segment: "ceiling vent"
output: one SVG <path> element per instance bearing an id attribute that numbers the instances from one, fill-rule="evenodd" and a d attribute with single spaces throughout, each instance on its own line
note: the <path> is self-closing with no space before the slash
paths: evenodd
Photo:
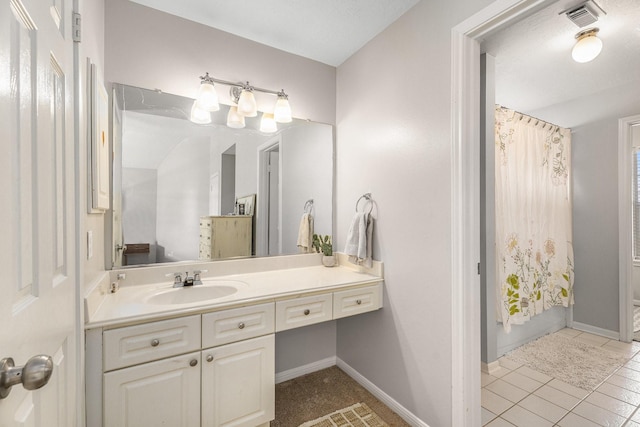
<path id="1" fill-rule="evenodd" d="M 581 28 L 591 25 L 597 21 L 600 14 L 606 15 L 603 9 L 592 0 L 589 0 L 579 5 L 559 13 L 565 13 L 569 20 Z"/>

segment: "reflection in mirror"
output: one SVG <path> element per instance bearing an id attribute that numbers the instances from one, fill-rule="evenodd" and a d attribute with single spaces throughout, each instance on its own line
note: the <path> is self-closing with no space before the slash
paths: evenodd
<path id="1" fill-rule="evenodd" d="M 299 253 L 297 242 L 301 217 L 309 208 L 306 202 L 313 198 L 312 211 L 316 233 L 332 235 L 333 167 L 333 128 L 329 125 L 294 119 L 292 123 L 279 124 L 276 132 L 267 134 L 259 131 L 259 117 L 246 118 L 246 128 L 233 129 L 226 126 L 227 106 L 212 114 L 212 124 L 198 125 L 188 121 L 193 99 L 120 84 L 114 84 L 113 123 L 113 214 L 112 267 L 183 261 L 218 259 L 245 256 L 267 256 Z"/>

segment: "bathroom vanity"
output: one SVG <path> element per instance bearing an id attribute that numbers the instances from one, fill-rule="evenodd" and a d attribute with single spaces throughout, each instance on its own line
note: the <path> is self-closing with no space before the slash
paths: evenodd
<path id="1" fill-rule="evenodd" d="M 320 266 L 320 257 L 316 254 L 266 259 L 249 259 L 192 265 L 193 269 L 217 271 L 215 275 L 202 273 L 202 285 L 173 288 L 174 279 L 164 277 L 176 269 L 175 265 L 112 272 L 108 282 L 97 286 L 86 299 L 86 341 L 87 425 L 108 427 L 165 425 L 176 426 L 266 426 L 275 417 L 275 334 L 281 331 L 377 310 L 382 306 L 382 265 L 377 261 L 371 270 L 353 266 L 342 259 L 342 266 L 331 268 Z M 119 289 L 110 294 L 111 281 Z M 180 265 L 181 270 L 189 271 L 189 265 Z M 245 271 L 228 275 L 229 271 Z"/>

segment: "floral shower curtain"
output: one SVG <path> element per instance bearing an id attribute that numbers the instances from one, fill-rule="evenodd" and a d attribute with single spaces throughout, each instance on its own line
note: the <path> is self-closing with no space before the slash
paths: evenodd
<path id="1" fill-rule="evenodd" d="M 573 262 L 571 206 L 569 189 L 571 137 L 570 130 L 557 127 L 511 110 L 497 106 L 496 110 L 495 135 L 496 252 L 498 285 L 496 290 L 498 318 L 503 324 L 505 331 L 509 332 L 512 324 L 521 324 L 543 311 L 555 306 L 568 306 L 573 303 Z"/>

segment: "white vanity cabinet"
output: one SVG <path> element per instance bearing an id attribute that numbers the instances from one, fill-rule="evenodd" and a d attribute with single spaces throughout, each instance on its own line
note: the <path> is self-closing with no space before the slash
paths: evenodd
<path id="1" fill-rule="evenodd" d="M 267 423 L 275 418 L 275 340 L 273 334 L 239 342 L 202 351 L 202 427 L 222 426 L 229 427 L 254 427 Z"/>
<path id="2" fill-rule="evenodd" d="M 358 286 L 342 286 L 320 291 L 265 297 L 242 306 L 222 307 L 204 309 L 181 316 L 175 313 L 173 318 L 158 320 L 147 318 L 137 323 L 131 320 L 126 324 L 116 322 L 90 327 L 85 331 L 87 353 L 86 362 L 86 402 L 88 427 L 144 427 L 161 425 L 187 427 L 266 427 L 275 417 L 275 333 L 281 331 L 376 310 L 382 307 L 382 280 Z"/>
<path id="3" fill-rule="evenodd" d="M 101 373 L 87 371 L 88 399 L 99 397 L 102 402 L 102 418 L 88 409 L 88 426 L 123 427 L 173 426 L 196 427 L 254 427 L 267 423 L 275 417 L 275 371 L 274 302 L 104 330 L 87 331 L 87 342 L 96 344 L 101 334 L 102 364 Z M 102 376 L 102 393 L 97 389 L 96 373 Z"/>
<path id="4" fill-rule="evenodd" d="M 200 392 L 201 386 L 200 351 L 110 372 L 104 374 L 104 427 L 122 427 L 173 426 L 200 427 Z"/>

